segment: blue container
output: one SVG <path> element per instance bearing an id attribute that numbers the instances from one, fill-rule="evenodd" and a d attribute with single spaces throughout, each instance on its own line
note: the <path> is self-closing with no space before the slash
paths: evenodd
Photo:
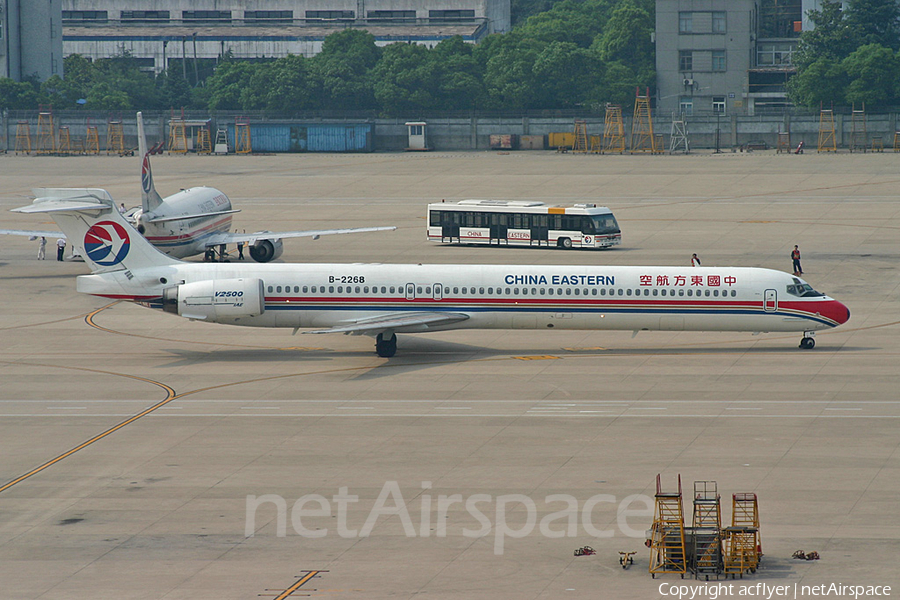
<path id="1" fill-rule="evenodd" d="M 291 124 L 267 123 L 251 123 L 250 130 L 252 152 L 369 152 L 373 151 L 372 142 L 374 133 L 372 124 Z M 229 142 L 234 143 L 234 124 L 228 124 Z"/>

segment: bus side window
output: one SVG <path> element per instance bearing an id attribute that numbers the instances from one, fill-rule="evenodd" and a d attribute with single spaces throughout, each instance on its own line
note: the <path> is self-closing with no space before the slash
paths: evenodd
<path id="1" fill-rule="evenodd" d="M 583 216 L 581 219 L 581 226 L 579 230 L 587 234 L 594 234 L 594 224 L 591 218 L 587 216 Z"/>
<path id="2" fill-rule="evenodd" d="M 442 221 L 442 211 L 432 210 L 430 217 L 430 226 L 440 226 Z"/>

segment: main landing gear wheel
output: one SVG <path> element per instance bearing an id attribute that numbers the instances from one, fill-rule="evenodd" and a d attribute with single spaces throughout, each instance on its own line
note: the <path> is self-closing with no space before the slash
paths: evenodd
<path id="1" fill-rule="evenodd" d="M 394 356 L 396 354 L 397 346 L 397 339 L 396 335 L 392 333 L 389 338 L 385 338 L 383 334 L 378 334 L 376 338 L 376 352 L 379 357 L 389 358 Z"/>
<path id="2" fill-rule="evenodd" d="M 802 349 L 813 349 L 815 346 L 815 339 L 811 337 L 804 337 L 801 341 L 799 347 Z"/>

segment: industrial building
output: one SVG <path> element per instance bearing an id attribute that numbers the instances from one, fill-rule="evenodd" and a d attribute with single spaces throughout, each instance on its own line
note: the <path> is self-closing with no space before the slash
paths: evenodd
<path id="1" fill-rule="evenodd" d="M 686 116 L 727 115 L 751 115 L 781 110 L 788 105 L 784 84 L 794 72 L 793 59 L 802 31 L 811 27 L 806 15 L 809 10 L 819 8 L 817 0 L 656 0 L 656 30 L 657 104 L 660 114 L 682 113 Z"/>
<path id="2" fill-rule="evenodd" d="M 0 0 L 0 76 L 19 81 L 31 77 L 44 81 L 54 74 L 62 76 L 63 42 L 62 25 L 60 17 L 61 0 L 45 0 L 38 2 L 31 0 Z"/>
<path id="3" fill-rule="evenodd" d="M 456 35 L 473 44 L 489 33 L 501 33 L 510 30 L 510 1 L 506 0 L 259 0 L 252 1 L 189 0 L 61 0 L 65 55 L 77 53 L 95 60 L 127 52 L 139 60 L 145 70 L 159 72 L 168 68 L 184 69 L 187 62 L 214 61 L 226 53 L 238 59 L 278 58 L 289 54 L 311 56 L 320 51 L 326 36 L 343 29 L 364 29 L 373 34 L 379 47 L 400 41 L 431 46 Z"/>

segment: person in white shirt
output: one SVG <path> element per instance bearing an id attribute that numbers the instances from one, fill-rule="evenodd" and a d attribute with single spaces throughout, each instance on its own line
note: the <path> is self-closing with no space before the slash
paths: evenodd
<path id="1" fill-rule="evenodd" d="M 701 266 L 701 261 L 696 253 L 693 253 L 692 256 L 691 262 L 693 267 L 697 267 Z"/>
<path id="2" fill-rule="evenodd" d="M 46 237 L 41 236 L 39 244 L 39 248 L 37 256 L 38 260 L 45 260 L 45 250 L 47 242 Z"/>
<path id="3" fill-rule="evenodd" d="M 63 238 L 59 238 L 57 241 L 57 261 L 64 261 L 63 257 L 66 244 L 66 240 Z"/>

